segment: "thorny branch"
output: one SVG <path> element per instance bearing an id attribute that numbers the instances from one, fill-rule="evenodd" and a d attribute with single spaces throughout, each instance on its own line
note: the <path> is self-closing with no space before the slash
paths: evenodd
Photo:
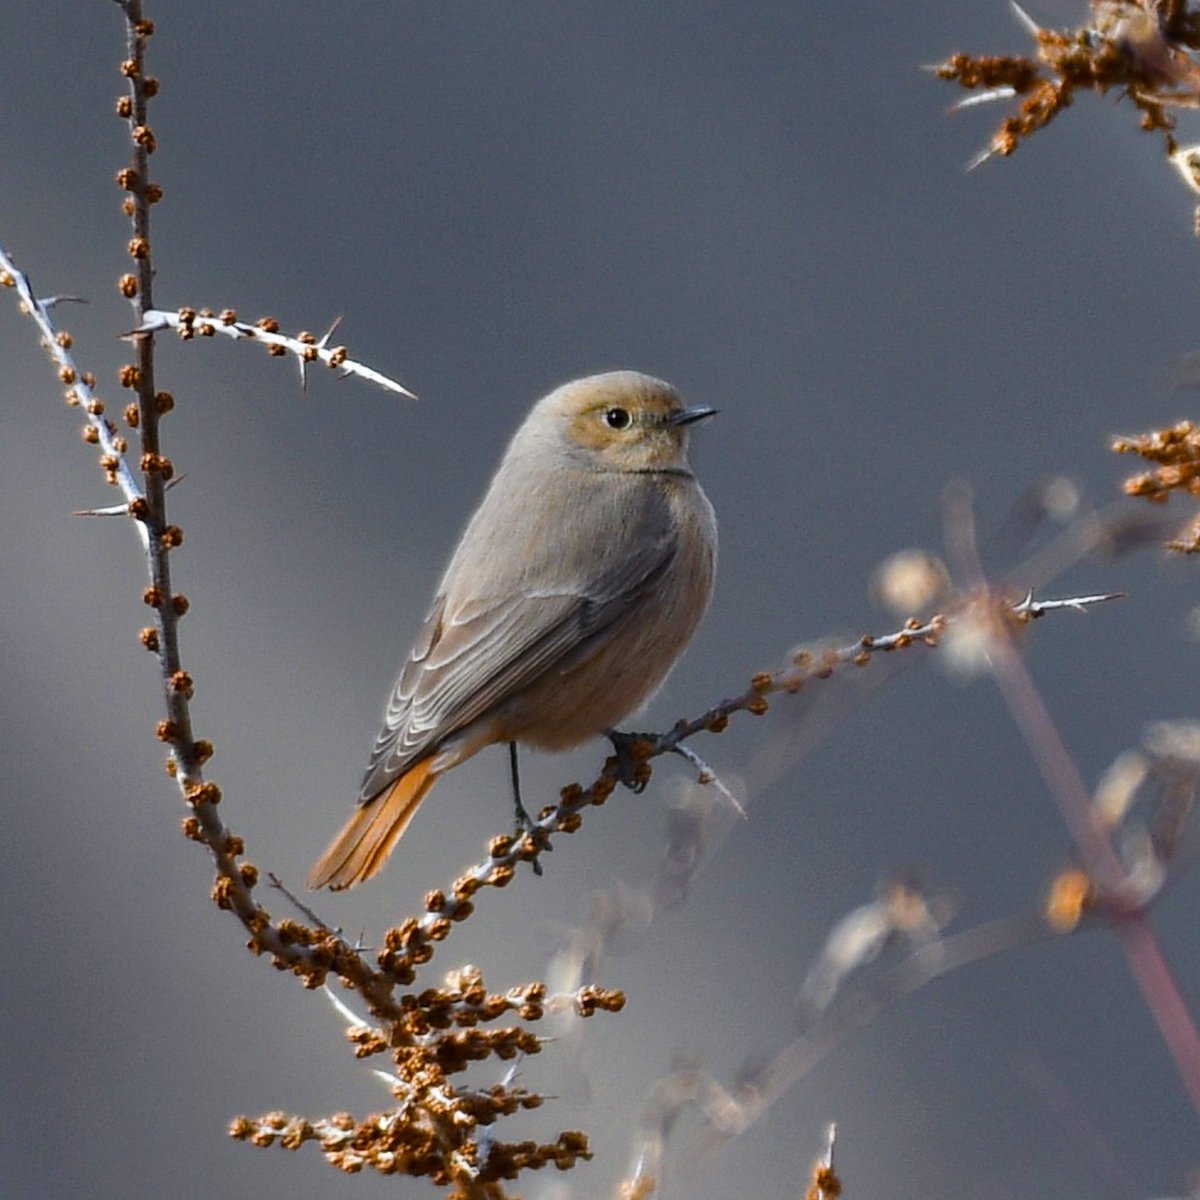
<path id="1" fill-rule="evenodd" d="M 193 735 L 190 706 L 195 680 L 183 667 L 178 628 L 189 602 L 172 589 L 170 554 L 182 541 L 182 530 L 167 520 L 166 494 L 175 469 L 161 449 L 160 422 L 175 407 L 172 395 L 155 387 L 154 333 L 169 327 L 186 336 L 218 334 L 263 342 L 275 353 L 294 353 L 302 367 L 317 360 L 408 395 L 402 386 L 309 334 L 289 339 L 268 321 L 246 326 L 231 312 L 166 312 L 154 306 L 150 209 L 164 194 L 149 172 L 157 142 L 147 114 L 159 83 L 145 72 L 146 46 L 155 29 L 138 0 L 117 0 L 127 21 L 127 52 L 121 70 L 128 87 L 116 105 L 132 139 L 131 163 L 117 174 L 131 226 L 130 269 L 118 283 L 134 312 L 134 360 L 121 370 L 121 385 L 134 393 L 123 419 L 138 436 L 140 481 L 128 464 L 128 442 L 95 394 L 94 380 L 75 365 L 70 335 L 55 328 L 51 300 L 38 300 L 25 274 L 0 249 L 0 284 L 12 287 L 37 325 L 71 402 L 85 411 L 84 440 L 101 448 L 100 464 L 109 483 L 119 487 L 146 554 L 149 582 L 143 595 L 155 618 L 139 635 L 160 664 L 165 711 L 156 736 L 170 748 L 169 766 L 190 811 L 182 826 L 186 836 L 207 846 L 216 867 L 214 902 L 234 914 L 250 934 L 249 948 L 316 989 L 334 974 L 345 988 L 361 993 L 373 1024 L 355 1023 L 347 1033 L 359 1058 L 390 1051 L 396 1071 L 389 1077 L 398 1108 L 360 1120 L 341 1114 L 311 1121 L 276 1113 L 234 1122 L 233 1135 L 261 1145 L 318 1142 L 331 1163 L 350 1172 L 369 1165 L 382 1172 L 429 1176 L 461 1196 L 499 1198 L 500 1181 L 551 1162 L 564 1170 L 590 1155 L 584 1135 L 568 1130 L 551 1143 L 501 1143 L 480 1131 L 516 1109 L 538 1107 L 541 1097 L 505 1082 L 484 1091 L 455 1087 L 450 1079 L 474 1061 L 538 1052 L 542 1041 L 521 1026 L 481 1029 L 511 1012 L 532 1023 L 554 1005 L 568 1005 L 580 1015 L 621 1009 L 622 993 L 588 985 L 556 997 L 539 983 L 490 994 L 479 973 L 467 967 L 419 993 L 408 990 L 456 923 L 470 916 L 479 889 L 510 883 L 519 862 L 535 863 L 554 834 L 577 831 L 585 808 L 603 804 L 619 783 L 645 784 L 655 757 L 680 751 L 696 734 L 721 732 L 735 714 L 765 715 L 773 693 L 793 694 L 848 667 L 868 665 L 876 655 L 927 646 L 978 627 L 982 613 L 1010 637 L 1034 618 L 1066 608 L 1081 610 L 1113 597 L 1105 595 L 1043 601 L 1002 597 L 983 588 L 929 619 L 912 619 L 898 631 L 823 650 L 797 652 L 784 667 L 755 674 L 744 691 L 659 735 L 642 735 L 632 741 L 633 768 L 611 757 L 590 787 L 571 784 L 522 837 L 501 836 L 491 842 L 487 859 L 466 871 L 448 890 L 428 894 L 424 914 L 387 931 L 374 958 L 320 921 L 274 920 L 253 895 L 260 875 L 218 813 L 221 789 L 203 775 L 213 745 Z M 831 1140 L 824 1171 L 813 1178 L 818 1193 L 835 1195 Z M 1144 80 L 1139 108 L 1169 102 Z M 1026 90 L 1037 86 L 1031 76 L 1020 79 Z M 965 66 L 955 76 L 970 87 Z M 1184 5 L 1167 5 L 1177 18 Z"/>
<path id="2" fill-rule="evenodd" d="M 800 650 L 786 667 L 754 674 L 746 691 L 716 704 L 695 718 L 681 720 L 667 733 L 636 736 L 629 750 L 635 765 L 628 779 L 623 762 L 610 755 L 598 777 L 586 789 L 575 783 L 563 788 L 558 802 L 539 811 L 531 829 L 519 839 L 506 834 L 491 840 L 488 858 L 466 871 L 452 886 L 449 897 L 441 891 L 429 894 L 427 916 L 406 927 L 439 941 L 482 886 L 506 886 L 520 861 L 535 861 L 555 833 L 573 833 L 579 828 L 585 808 L 604 804 L 620 781 L 642 786 L 651 778 L 651 760 L 675 750 L 686 740 L 702 732 L 720 733 L 727 727 L 730 717 L 741 712 L 760 717 L 769 711 L 771 694 L 796 694 L 807 686 L 827 679 L 848 666 L 866 666 L 874 656 L 921 646 L 936 647 L 947 634 L 968 633 L 979 618 L 980 604 L 991 604 L 993 617 L 1020 627 L 1046 614 L 1067 609 L 1078 611 L 1118 597 L 1114 594 L 1039 601 L 1028 595 L 1017 603 L 992 596 L 967 598 L 959 609 L 923 620 L 911 619 L 902 629 L 885 635 L 866 635 L 850 645 L 820 651 Z"/>
<path id="3" fill-rule="evenodd" d="M 539 1018 L 549 999 L 546 990 L 487 994 L 477 977 L 466 987 L 454 976 L 441 988 L 396 996 L 396 988 L 408 988 L 456 923 L 469 917 L 479 889 L 507 885 L 521 862 L 535 862 L 555 834 L 577 831 L 586 808 L 603 804 L 623 779 L 623 763 L 611 756 L 589 788 L 574 784 L 564 788 L 558 802 L 543 809 L 522 839 L 505 834 L 490 842 L 488 857 L 460 876 L 448 891 L 428 894 L 425 913 L 387 931 L 373 967 L 365 952 L 319 921 L 310 926 L 287 919 L 275 921 L 253 896 L 259 871 L 243 858 L 244 846 L 218 816 L 219 788 L 202 777 L 202 763 L 213 753 L 209 743 L 190 738 L 190 686 L 178 687 L 178 617 L 187 609 L 180 596 L 173 604 L 158 604 L 159 624 L 141 639 L 158 653 L 167 677 L 167 716 L 158 733 L 171 746 L 173 772 L 192 811 L 183 824 L 186 835 L 210 847 L 218 871 L 213 899 L 236 915 L 250 933 L 250 948 L 300 977 L 307 988 L 320 987 L 331 973 L 363 997 L 378 1027 L 357 1026 L 350 1033 L 359 1056 L 387 1051 L 440 1058 L 436 1091 L 443 1106 L 478 1103 L 447 1089 L 444 1074 L 482 1056 L 540 1049 L 517 1029 L 433 1042 L 430 1033 L 449 1024 L 467 1028 L 515 1009 L 525 1019 Z M 933 646 L 978 620 L 978 595 L 941 614 L 840 647 L 798 651 L 785 666 L 753 675 L 746 689 L 660 735 L 641 735 L 634 739 L 632 784 L 649 780 L 653 759 L 676 751 L 699 732 L 722 732 L 734 714 L 766 715 L 772 694 L 794 694 L 851 666 L 866 666 L 875 655 Z M 357 1122 L 343 1115 L 321 1122 L 270 1114 L 255 1120 L 238 1118 L 233 1133 L 259 1144 L 319 1142 L 332 1162 L 350 1171 L 367 1163 L 381 1170 L 442 1175 L 455 1161 L 465 1171 L 461 1140 L 435 1154 L 428 1130 L 386 1115 Z M 69 363 L 73 388 L 80 374 L 69 356 L 71 338 L 56 331 L 47 304 L 36 299 L 26 276 L 4 254 L 2 282 L 10 282 L 37 323 L 57 364 Z M 1015 628 L 1064 608 L 1078 611 L 1113 598 L 1109 594 L 1040 601 L 1029 595 L 1018 601 L 988 598 Z M 169 590 L 164 514 L 156 523 L 135 516 L 142 506 L 130 504 L 130 514 L 144 534 L 153 592 Z M 622 1006 L 621 994 L 585 984 L 561 1000 L 581 1015 Z M 495 1169 L 562 1160 L 577 1143 L 569 1139 L 507 1158 L 493 1146 Z M 116 429 L 105 422 L 102 431 L 113 451 L 101 464 L 137 500 L 145 495 L 128 472 Z M 396 1084 L 408 1113 L 430 1104 L 430 1082 Z M 534 1098 L 506 1091 L 488 1103 L 531 1107 Z M 90 429 L 101 420 L 103 409 L 87 412 Z M 165 488 L 156 511 L 163 514 Z"/>
<path id="4" fill-rule="evenodd" d="M 1200 496 L 1200 430 L 1193 421 L 1181 421 L 1173 426 L 1130 437 L 1115 438 L 1112 443 L 1113 452 L 1135 454 L 1155 465 L 1150 471 L 1130 477 L 1123 485 L 1127 495 L 1145 499 L 1153 504 L 1166 504 L 1174 491 L 1195 497 Z M 1168 549 L 1178 553 L 1200 553 L 1200 513 L 1190 517 L 1175 537 L 1166 543 Z"/>
<path id="5" fill-rule="evenodd" d="M 1175 154 L 1173 107 L 1200 108 L 1200 66 L 1194 56 L 1200 49 L 1200 16 L 1186 0 L 1091 0 L 1089 21 L 1072 31 L 1041 28 L 1014 2 L 1014 11 L 1036 42 L 1036 56 L 986 56 L 958 53 L 931 69 L 938 76 L 977 93 L 970 102 L 1017 99 L 1016 111 L 1005 117 L 987 147 L 971 164 L 975 166 L 991 157 L 1012 155 L 1022 140 L 1039 131 L 1071 104 L 1078 92 L 1119 93 L 1139 110 L 1143 130 L 1163 133 L 1168 156 Z"/>
<path id="6" fill-rule="evenodd" d="M 147 309 L 133 335 L 146 334 L 169 328 L 175 330 L 183 341 L 197 336 L 210 337 L 219 334 L 237 340 L 253 340 L 266 345 L 270 354 L 280 356 L 290 353 L 296 357 L 300 370 L 302 386 L 306 385 L 308 364 L 320 361 L 333 370 L 341 370 L 343 377 L 355 376 L 406 397 L 415 399 L 413 393 L 393 379 L 349 357 L 346 346 L 328 344 L 341 319 L 321 338 L 305 331 L 293 337 L 279 332 L 278 323 L 268 316 L 251 325 L 239 319 L 235 311 L 227 308 L 219 313 L 185 307 L 176 312 Z"/>

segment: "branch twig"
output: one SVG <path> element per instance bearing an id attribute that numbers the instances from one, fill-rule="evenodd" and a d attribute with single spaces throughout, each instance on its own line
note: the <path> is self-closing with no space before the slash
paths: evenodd
<path id="1" fill-rule="evenodd" d="M 300 365 L 302 387 L 306 381 L 306 369 L 310 363 L 319 361 L 347 376 L 356 376 L 403 396 L 416 399 L 414 394 L 398 382 L 368 366 L 349 357 L 345 346 L 328 346 L 339 319 L 321 339 L 305 331 L 295 337 L 280 333 L 274 318 L 264 318 L 255 324 L 240 321 L 233 310 L 225 310 L 218 314 L 211 311 L 183 308 L 176 312 L 148 308 L 140 314 L 140 324 L 127 336 L 131 338 L 167 329 L 174 329 L 184 341 L 197 335 L 209 337 L 219 334 L 238 340 L 253 340 L 268 345 L 270 353 L 295 355 Z"/>

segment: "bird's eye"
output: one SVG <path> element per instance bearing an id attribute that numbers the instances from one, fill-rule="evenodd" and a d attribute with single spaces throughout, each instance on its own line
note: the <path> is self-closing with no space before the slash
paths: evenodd
<path id="1" fill-rule="evenodd" d="M 604 420 L 609 427 L 616 430 L 621 430 L 627 428 L 631 421 L 631 417 L 628 411 L 619 407 L 614 407 L 607 410 L 604 414 Z"/>

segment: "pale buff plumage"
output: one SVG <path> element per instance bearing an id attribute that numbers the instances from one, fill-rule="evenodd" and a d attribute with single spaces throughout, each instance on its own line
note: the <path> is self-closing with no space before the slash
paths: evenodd
<path id="1" fill-rule="evenodd" d="M 635 372 L 620 370 L 567 383 L 539 401 L 514 436 L 483 500 L 463 534 L 387 705 L 384 723 L 370 759 L 356 812 L 309 874 L 310 887 L 347 888 L 376 874 L 438 776 L 490 744 L 514 741 L 549 749 L 565 749 L 615 727 L 657 690 L 690 639 L 710 602 L 718 539 L 713 509 L 687 463 L 688 426 L 714 410 L 686 407 L 670 384 Z"/>

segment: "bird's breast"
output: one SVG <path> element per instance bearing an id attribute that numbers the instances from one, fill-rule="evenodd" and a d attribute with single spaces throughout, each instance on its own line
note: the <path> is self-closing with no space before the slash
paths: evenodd
<path id="1" fill-rule="evenodd" d="M 548 749 L 566 749 L 620 724 L 658 690 L 692 637 L 707 608 L 712 593 L 717 551 L 716 523 L 710 503 L 694 480 L 670 477 L 666 484 L 673 547 L 669 562 L 653 584 L 630 600 L 629 610 L 618 618 L 610 635 L 596 638 L 594 648 L 583 645 L 579 654 L 536 681 L 508 704 L 503 719 L 507 737 Z"/>

